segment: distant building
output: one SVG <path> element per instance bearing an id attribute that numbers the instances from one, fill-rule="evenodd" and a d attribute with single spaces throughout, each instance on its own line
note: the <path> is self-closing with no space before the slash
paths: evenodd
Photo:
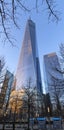
<path id="1" fill-rule="evenodd" d="M 0 75 L 0 114 L 4 114 L 1 112 L 5 111 L 8 104 L 8 102 L 11 90 L 13 80 L 13 76 L 14 77 L 12 73 L 11 73 L 7 70 L 3 70 Z"/>
<path id="2" fill-rule="evenodd" d="M 57 53 L 49 53 L 51 54 L 44 55 L 44 73 L 45 85 L 46 93 L 49 93 L 50 95 L 50 97 L 53 104 L 54 100 L 53 102 L 54 92 L 56 91 L 58 95 L 59 93 L 59 88 L 61 93 L 62 91 L 62 85 L 59 84 L 59 80 L 60 82 L 63 78 L 62 72 L 61 74 L 60 72 L 61 70 L 59 60 L 57 55 L 55 54 Z"/>
<path id="3" fill-rule="evenodd" d="M 0 73 L 1 71 L 1 59 L 0 61 Z"/>
<path id="4" fill-rule="evenodd" d="M 24 86 L 28 86 L 28 83 L 31 78 L 31 87 L 37 87 L 37 90 L 42 93 L 42 86 L 41 77 L 40 68 L 38 54 L 37 52 L 36 33 L 35 23 L 31 20 L 28 20 L 26 26 L 24 37 L 24 39 L 22 45 L 21 51 L 20 54 L 19 61 L 16 74 L 16 90 L 22 90 L 20 89 Z"/>

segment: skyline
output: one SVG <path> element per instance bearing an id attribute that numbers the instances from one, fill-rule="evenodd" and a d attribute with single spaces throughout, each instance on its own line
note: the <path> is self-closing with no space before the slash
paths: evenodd
<path id="1" fill-rule="evenodd" d="M 61 42 L 64 43 L 64 19 L 62 16 L 62 20 L 57 24 L 50 21 L 50 23 L 48 23 L 48 19 L 47 14 L 46 16 L 44 12 L 43 14 L 41 13 L 36 14 L 36 11 L 33 15 L 33 12 L 31 15 L 31 19 L 35 22 L 36 26 L 36 34 L 38 49 L 39 55 L 40 65 L 42 78 L 42 82 L 44 81 L 43 76 L 43 55 L 53 52 L 55 52 L 59 53 L 59 45 Z M 6 45 L 3 44 L 1 44 L 2 41 L 0 39 L 0 55 L 1 57 L 1 55 L 5 57 L 6 65 L 10 71 L 15 73 L 17 68 L 19 55 L 20 53 L 20 49 L 22 45 L 23 38 L 25 30 L 26 22 L 30 15 L 24 14 L 25 15 L 21 16 L 20 20 L 21 19 L 20 25 L 21 23 L 21 30 L 18 30 L 14 28 L 13 27 L 12 32 L 16 39 L 16 43 L 18 47 L 19 48 L 15 47 L 11 47 L 10 45 L 7 45 L 9 43 L 6 43 Z"/>

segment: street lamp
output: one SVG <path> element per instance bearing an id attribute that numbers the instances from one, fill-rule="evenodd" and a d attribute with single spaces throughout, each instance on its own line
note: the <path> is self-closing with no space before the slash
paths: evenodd
<path id="1" fill-rule="evenodd" d="M 50 113 L 50 108 L 48 106 L 47 111 L 48 109 L 48 113 Z"/>
<path id="2" fill-rule="evenodd" d="M 48 118 L 49 128 L 50 130 L 50 109 L 51 108 L 47 107 L 48 114 Z"/>

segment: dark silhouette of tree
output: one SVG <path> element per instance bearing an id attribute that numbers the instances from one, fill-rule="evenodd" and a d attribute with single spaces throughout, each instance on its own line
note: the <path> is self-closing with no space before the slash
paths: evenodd
<path id="1" fill-rule="evenodd" d="M 41 111 L 41 107 L 39 106 L 41 106 L 41 102 L 42 102 L 40 98 L 39 99 L 40 94 L 37 92 L 37 88 L 33 86 L 32 85 L 31 80 L 29 80 L 26 86 L 27 87 L 23 86 L 23 88 L 21 90 L 17 91 L 13 89 L 12 90 L 10 97 L 8 109 L 10 117 L 11 117 L 11 114 L 13 116 L 13 120 L 14 122 L 19 121 L 20 122 L 21 121 L 25 122 L 26 120 L 28 123 L 28 130 L 30 129 L 30 118 L 33 118 L 37 116 L 35 115 L 40 113 L 38 112 Z"/>
<path id="2" fill-rule="evenodd" d="M 29 88 L 25 88 L 24 91 L 25 89 L 25 94 L 26 98 L 24 100 L 24 108 L 26 105 L 26 111 L 27 109 L 26 114 L 28 118 L 28 130 L 29 130 L 30 124 L 30 118 L 34 118 L 32 117 L 34 116 L 36 112 L 36 108 L 35 99 L 34 100 L 35 96 L 34 98 L 35 93 L 34 95 L 34 90 L 32 90 Z M 30 86 L 29 85 L 29 87 L 30 87 Z M 26 99 L 27 99 L 27 100 L 26 101 Z"/>
<path id="3" fill-rule="evenodd" d="M 62 96 L 64 92 L 64 80 L 62 79 L 55 79 L 57 78 L 51 75 L 51 78 L 52 82 L 53 83 L 49 84 L 51 93 L 52 93 L 52 100 L 55 105 L 56 105 L 57 113 L 58 114 L 60 114 L 61 110 L 61 104 L 60 99 Z"/>
<path id="4" fill-rule="evenodd" d="M 18 28 L 19 28 L 18 23 L 17 25 L 18 17 L 20 17 L 19 14 L 23 12 L 26 13 L 24 12 L 30 13 L 34 10 L 36 10 L 37 13 L 39 11 L 39 7 L 41 7 L 43 10 L 45 5 L 46 9 L 45 9 L 48 13 L 48 19 L 52 18 L 54 20 L 57 22 L 59 21 L 59 17 L 58 12 L 60 11 L 57 11 L 56 2 L 55 0 L 40 0 L 42 1 L 38 0 L 34 0 L 32 6 L 33 4 L 33 8 L 30 4 L 30 6 L 28 6 L 28 3 L 31 3 L 31 1 L 17 0 L 8 0 L 10 1 L 6 0 L 0 0 L 0 23 L 1 29 L 0 33 L 5 35 L 4 41 L 6 42 L 7 39 L 11 44 L 13 46 L 15 46 L 14 42 L 12 41 L 14 41 L 12 36 L 11 35 L 10 31 L 11 29 L 11 25 L 13 25 Z"/>
<path id="5" fill-rule="evenodd" d="M 49 93 L 45 93 L 47 94 L 44 94 L 44 100 L 43 98 L 45 109 L 45 116 L 49 115 L 48 114 L 48 107 L 50 111 L 49 113 L 51 117 L 52 113 L 52 106 L 50 97 Z"/>
<path id="6" fill-rule="evenodd" d="M 1 56 L 0 59 L 0 72 L 1 72 L 5 65 L 5 61 L 4 57 Z"/>
<path id="7" fill-rule="evenodd" d="M 58 113 L 61 112 L 61 101 L 60 100 L 64 92 L 64 82 L 63 73 L 60 66 L 59 61 L 57 56 L 55 57 L 53 59 L 53 56 L 51 61 L 49 58 L 48 63 L 49 61 L 48 65 L 49 63 L 49 69 L 47 70 L 48 72 L 48 77 L 49 75 L 48 79 L 49 77 L 48 84 L 48 92 L 50 93 L 51 103 L 54 103 L 53 107 L 55 104 Z"/>

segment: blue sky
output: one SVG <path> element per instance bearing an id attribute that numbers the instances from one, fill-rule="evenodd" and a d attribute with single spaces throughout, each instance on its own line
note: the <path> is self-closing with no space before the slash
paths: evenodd
<path id="1" fill-rule="evenodd" d="M 63 19 L 64 14 L 61 14 L 62 20 L 57 24 L 53 22 L 49 21 L 51 22 L 48 21 L 48 16 L 46 12 L 41 13 L 43 12 L 36 13 L 36 11 L 34 11 L 30 14 L 28 14 L 26 13 L 20 16 L 19 25 L 20 23 L 21 29 L 19 30 L 17 29 L 12 27 L 12 33 L 16 40 L 16 43 L 18 47 L 19 48 L 15 47 L 11 47 L 7 42 L 5 45 L 1 43 L 3 42 L 0 40 L 0 55 L 3 55 L 4 56 L 6 61 L 6 65 L 10 71 L 15 73 L 16 71 L 17 66 L 18 62 L 18 58 L 19 58 L 20 51 L 22 44 L 23 37 L 24 35 L 25 27 L 27 19 L 31 16 L 31 19 L 35 22 L 36 26 L 36 28 L 37 41 L 39 56 L 41 69 L 42 81 L 43 83 L 43 55 L 46 54 L 53 52 L 57 52 L 58 54 L 59 50 L 59 45 L 61 42 L 64 43 L 64 17 Z M 61 3 L 60 5 L 59 3 L 60 10 L 61 12 L 61 8 L 63 3 Z"/>

